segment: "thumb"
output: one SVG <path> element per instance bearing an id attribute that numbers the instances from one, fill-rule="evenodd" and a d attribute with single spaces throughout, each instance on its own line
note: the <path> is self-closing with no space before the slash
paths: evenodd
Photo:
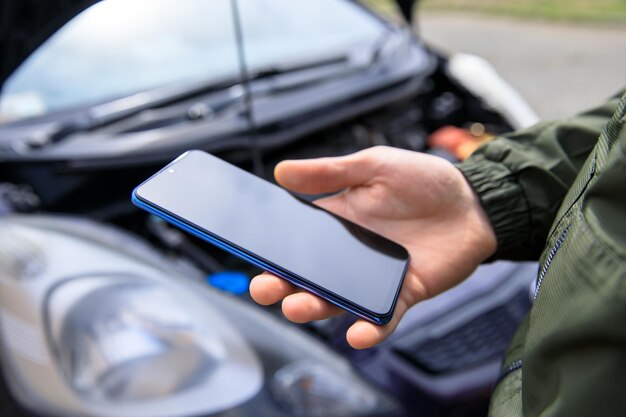
<path id="1" fill-rule="evenodd" d="M 375 159 L 369 156 L 368 150 L 341 157 L 331 157 L 303 160 L 290 160 L 279 163 L 274 170 L 276 179 L 281 186 L 295 192 L 311 194 L 332 193 L 349 187 L 353 187 L 365 184 L 374 176 L 376 165 Z"/>

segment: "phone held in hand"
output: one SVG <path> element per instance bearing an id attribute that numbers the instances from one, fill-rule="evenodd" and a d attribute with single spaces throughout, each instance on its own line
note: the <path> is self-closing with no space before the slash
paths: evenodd
<path id="1" fill-rule="evenodd" d="M 284 279 L 350 312 L 378 324 L 386 324 L 392 316 L 409 261 L 409 254 L 402 246 L 302 199 L 275 185 L 207 153 L 200 151 L 187 151 L 133 190 L 132 200 L 135 205 L 220 248 Z"/>

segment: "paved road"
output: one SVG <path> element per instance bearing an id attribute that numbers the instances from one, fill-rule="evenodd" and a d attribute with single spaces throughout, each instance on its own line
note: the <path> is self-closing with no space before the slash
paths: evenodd
<path id="1" fill-rule="evenodd" d="M 564 117 L 594 105 L 626 85 L 626 27 L 600 27 L 524 21 L 495 17 L 486 17 L 470 15 L 440 14 L 425 12 L 420 16 L 419 29 L 424 39 L 433 45 L 445 50 L 471 53 L 484 57 L 493 64 L 500 74 L 522 93 L 541 118 L 555 118 Z"/>

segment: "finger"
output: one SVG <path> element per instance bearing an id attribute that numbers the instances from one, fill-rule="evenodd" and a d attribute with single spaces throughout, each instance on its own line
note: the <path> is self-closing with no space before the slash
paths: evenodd
<path id="1" fill-rule="evenodd" d="M 356 349 L 366 349 L 374 346 L 385 340 L 397 327 L 400 320 L 404 315 L 408 308 L 407 304 L 399 298 L 395 313 L 390 322 L 382 326 L 360 319 L 355 322 L 347 331 L 346 338 L 349 344 Z"/>
<path id="2" fill-rule="evenodd" d="M 304 292 L 300 292 L 288 296 L 283 300 L 282 307 L 283 314 L 290 320 L 297 323 L 302 323 L 329 318 L 343 313 L 343 310 L 338 307 L 331 304 L 312 294 Z"/>
<path id="3" fill-rule="evenodd" d="M 376 345 L 383 341 L 391 334 L 392 330 L 388 329 L 388 325 L 380 326 L 364 320 L 358 320 L 347 330 L 346 338 L 351 347 L 358 349 L 366 349 Z"/>
<path id="4" fill-rule="evenodd" d="M 380 326 L 365 320 L 357 320 L 348 330 L 346 334 L 346 339 L 351 346 L 356 349 L 367 349 L 380 343 L 388 337 L 392 333 L 396 326 L 391 327 L 387 324 L 383 326 Z"/>
<path id="5" fill-rule="evenodd" d="M 372 150 L 365 150 L 348 156 L 323 158 L 304 160 L 294 160 L 284 161 L 278 164 L 275 169 L 275 177 L 279 184 L 291 191 L 310 194 L 330 193 L 367 183 L 374 175 L 376 167 L 376 159 L 372 157 Z"/>
<path id="6" fill-rule="evenodd" d="M 287 281 L 267 272 L 265 272 L 251 279 L 249 289 L 251 297 L 259 304 L 264 305 L 270 305 L 275 303 L 292 294 L 297 293 L 298 289 Z"/>

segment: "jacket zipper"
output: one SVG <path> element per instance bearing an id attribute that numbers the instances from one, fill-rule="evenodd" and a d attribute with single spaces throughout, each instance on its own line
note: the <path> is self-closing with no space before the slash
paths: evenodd
<path id="1" fill-rule="evenodd" d="M 549 268 L 549 267 L 558 251 L 563 244 L 568 234 L 571 225 L 568 225 L 561 234 L 552 248 L 549 253 L 545 263 L 542 268 L 538 276 L 533 298 L 533 302 L 536 300 L 542 283 Z M 507 366 L 500 374 L 494 386 L 494 388 L 504 379 L 510 374 L 523 367 L 523 363 L 522 359 L 518 359 Z"/>
<path id="2" fill-rule="evenodd" d="M 498 384 L 510 374 L 519 369 L 523 367 L 523 363 L 522 359 L 518 359 L 513 362 L 509 365 L 503 370 L 502 371 L 499 376 L 498 379 L 494 385 L 494 390 Z"/>
<path id="3" fill-rule="evenodd" d="M 537 279 L 537 285 L 536 283 L 533 299 L 533 303 L 534 303 L 539 294 L 540 288 L 547 272 L 556 254 L 564 242 L 566 238 L 569 231 L 571 225 L 568 225 L 559 237 L 549 253 L 546 261 Z"/>

